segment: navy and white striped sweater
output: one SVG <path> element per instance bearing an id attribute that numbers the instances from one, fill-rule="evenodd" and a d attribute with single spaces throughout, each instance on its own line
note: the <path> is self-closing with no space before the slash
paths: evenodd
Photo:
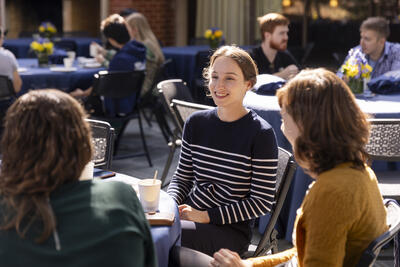
<path id="1" fill-rule="evenodd" d="M 195 112 L 185 123 L 179 164 L 169 187 L 168 192 L 179 205 L 185 203 L 199 210 L 207 210 L 210 218 L 210 223 L 217 224 L 230 224 L 255 218 L 268 213 L 274 200 L 278 153 L 276 140 L 273 128 L 253 111 L 236 121 L 232 122 L 223 122 L 218 118 L 217 109 Z"/>

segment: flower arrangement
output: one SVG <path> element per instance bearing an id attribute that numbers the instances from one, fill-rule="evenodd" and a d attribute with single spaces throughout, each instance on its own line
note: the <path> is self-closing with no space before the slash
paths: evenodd
<path id="1" fill-rule="evenodd" d="M 364 87 L 364 80 L 369 80 L 372 72 L 372 67 L 368 64 L 367 60 L 363 54 L 360 49 L 351 49 L 347 60 L 340 70 L 343 73 L 350 88 L 354 94 L 358 94 L 363 93 Z"/>
<path id="2" fill-rule="evenodd" d="M 48 38 L 52 38 L 57 32 L 57 30 L 55 26 L 50 22 L 46 21 L 47 22 L 42 22 L 39 27 L 39 32 L 42 37 Z"/>
<path id="3" fill-rule="evenodd" d="M 221 41 L 223 40 L 223 32 L 218 28 L 210 28 L 212 29 L 207 29 L 204 34 L 204 36 L 208 41 L 211 48 L 214 49 L 221 45 Z"/>
<path id="4" fill-rule="evenodd" d="M 48 63 L 48 56 L 52 54 L 54 49 L 54 44 L 51 42 L 47 40 L 43 39 L 38 39 L 40 40 L 33 41 L 30 45 L 31 50 L 35 53 L 37 57 L 39 62 L 39 66 L 46 66 Z"/>

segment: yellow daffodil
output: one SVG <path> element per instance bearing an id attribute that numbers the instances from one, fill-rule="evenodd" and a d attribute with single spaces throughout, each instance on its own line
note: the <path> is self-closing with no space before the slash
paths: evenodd
<path id="1" fill-rule="evenodd" d="M 43 43 L 43 47 L 46 49 L 46 53 L 48 54 L 52 54 L 53 52 L 53 48 L 54 46 L 52 42 L 45 42 L 47 43 Z"/>
<path id="2" fill-rule="evenodd" d="M 212 31 L 209 29 L 205 31 L 204 37 L 207 39 L 211 38 L 212 34 Z"/>
<path id="3" fill-rule="evenodd" d="M 44 26 L 40 26 L 39 28 L 39 32 L 44 32 L 45 31 L 45 27 Z"/>
<path id="4" fill-rule="evenodd" d="M 32 50 L 33 50 L 37 52 L 43 52 L 44 50 L 45 49 L 43 45 L 38 42 L 35 41 L 31 43 L 31 46 Z"/>
<path id="5" fill-rule="evenodd" d="M 214 34 L 216 38 L 221 38 L 223 34 L 224 33 L 220 30 L 217 30 L 217 32 L 216 30 Z"/>

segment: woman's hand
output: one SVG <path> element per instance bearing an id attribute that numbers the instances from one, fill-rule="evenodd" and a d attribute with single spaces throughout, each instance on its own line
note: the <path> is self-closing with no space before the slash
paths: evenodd
<path id="1" fill-rule="evenodd" d="M 209 223 L 210 221 L 210 219 L 207 211 L 201 211 L 191 207 L 191 206 L 184 204 L 178 206 L 179 211 L 180 219 L 185 220 L 187 220 L 199 223 Z"/>
<path id="2" fill-rule="evenodd" d="M 219 251 L 214 253 L 214 259 L 210 262 L 209 266 L 212 267 L 251 267 L 253 266 L 252 262 L 246 260 L 242 260 L 238 254 L 238 253 L 231 251 L 228 249 L 220 249 Z"/>

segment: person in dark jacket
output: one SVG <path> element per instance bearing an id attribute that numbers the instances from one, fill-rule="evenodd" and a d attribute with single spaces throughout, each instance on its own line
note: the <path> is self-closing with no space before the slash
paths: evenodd
<path id="1" fill-rule="evenodd" d="M 113 14 L 101 22 L 101 29 L 108 42 L 114 47 L 118 49 L 118 51 L 109 63 L 108 71 L 126 71 L 143 70 L 145 69 L 146 49 L 143 44 L 134 40 L 130 40 L 130 36 L 124 18 L 117 14 Z M 137 97 L 133 94 L 132 96 L 119 100 L 115 107 L 114 102 L 106 98 L 104 101 L 107 116 L 114 116 L 118 114 L 122 115 L 132 111 Z M 94 88 L 90 87 L 86 91 L 78 88 L 74 91 L 70 93 L 73 96 L 79 98 L 89 96 Z"/>
<path id="2" fill-rule="evenodd" d="M 281 14 L 274 13 L 270 13 L 258 18 L 262 40 L 262 43 L 258 47 L 251 49 L 250 54 L 258 68 L 259 74 L 273 74 L 287 80 L 291 78 L 299 72 L 298 63 L 287 49 L 288 35 L 289 27 L 288 29 L 289 20 Z"/>

